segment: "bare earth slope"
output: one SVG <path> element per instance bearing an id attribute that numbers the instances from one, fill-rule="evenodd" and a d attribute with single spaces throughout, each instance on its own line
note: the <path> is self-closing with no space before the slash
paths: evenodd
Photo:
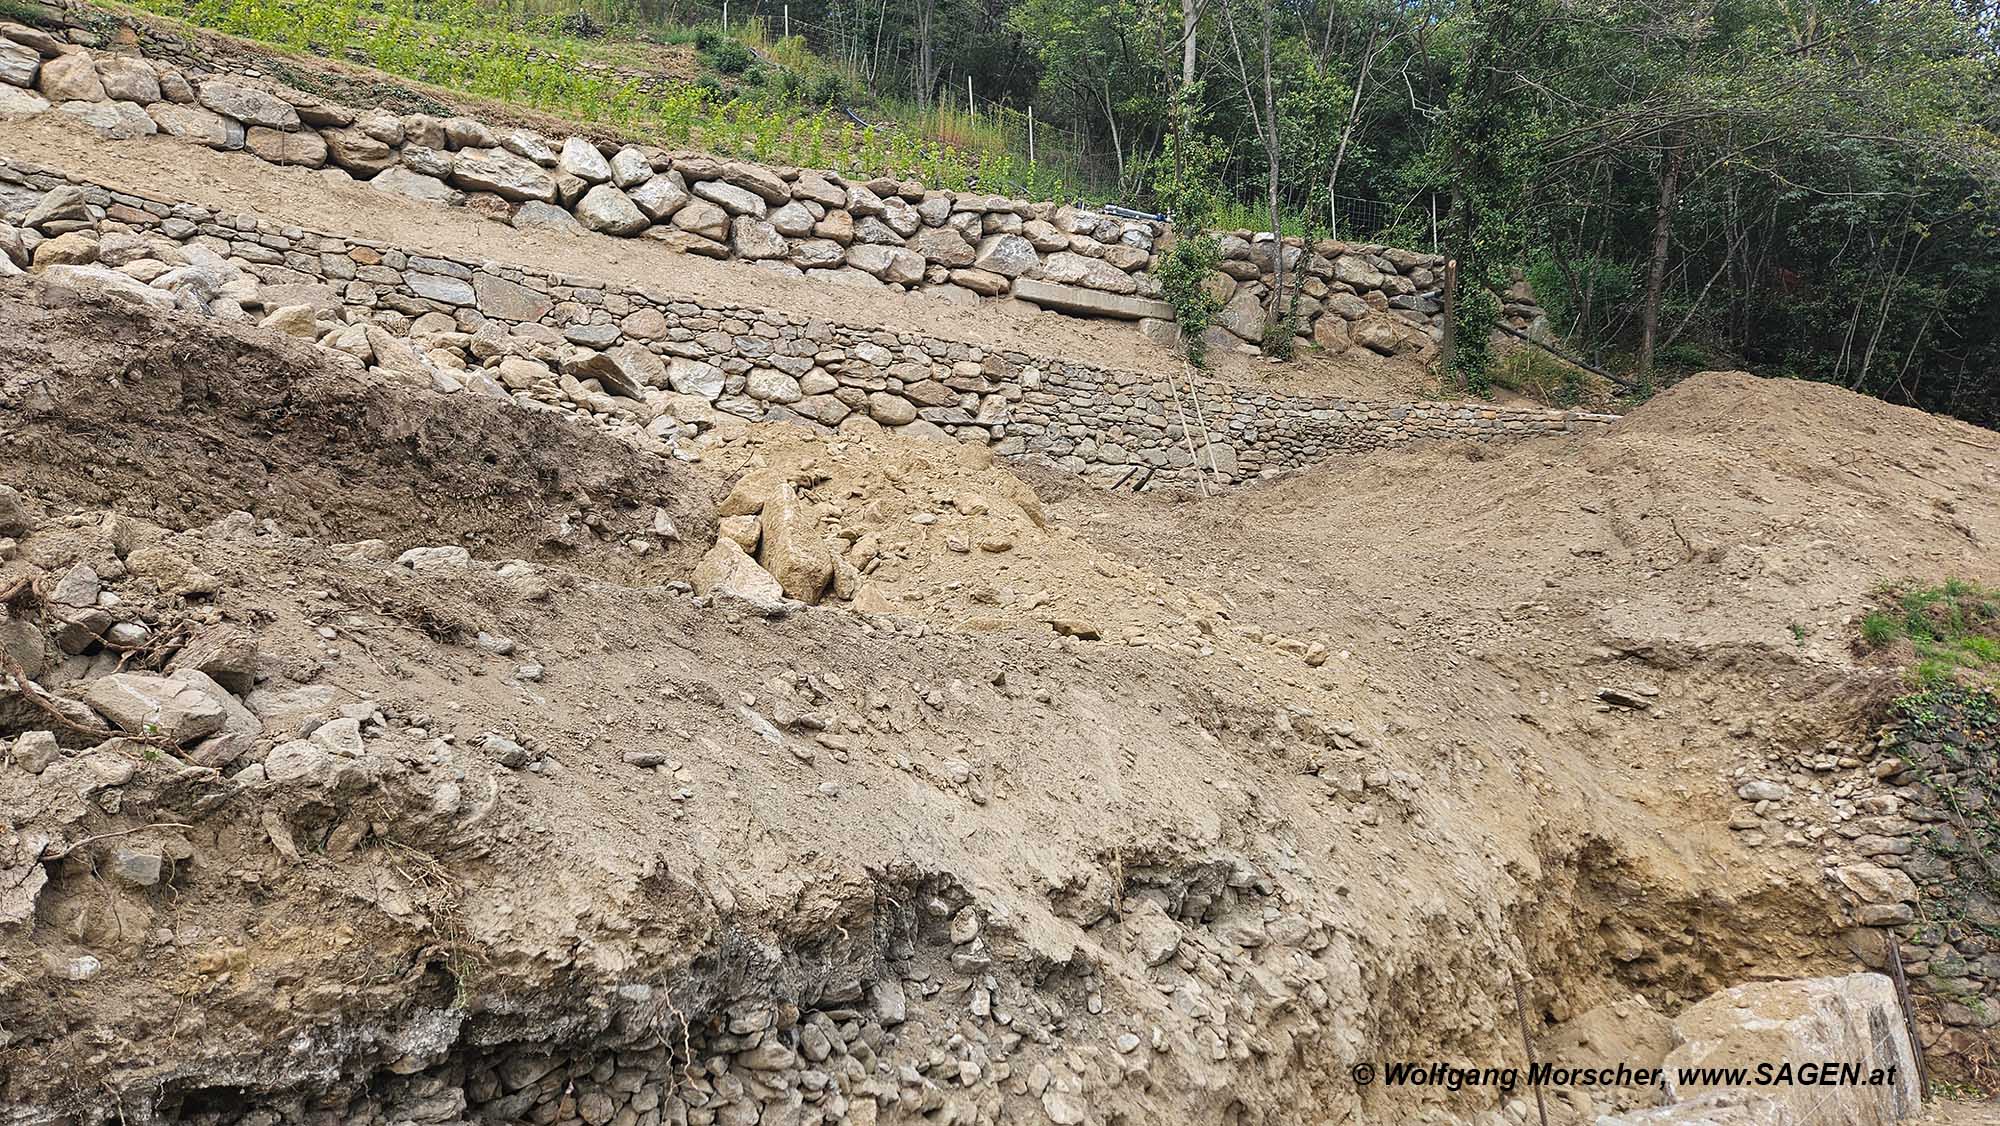
<path id="1" fill-rule="evenodd" d="M 1859 683 L 1841 625 L 1877 579 L 1907 573 L 1994 579 L 2000 464 L 1994 435 L 1821 388 L 1718 374 L 1687 383 L 1595 441 L 1368 455 L 1197 503 L 1102 494 L 1052 476 L 1025 483 L 975 449 L 754 427 L 692 466 L 661 463 L 503 406 L 373 385 L 250 330 L 90 307 L 47 310 L 10 282 L 0 314 L 0 476 L 30 498 L 0 580 L 52 692 L 86 693 L 120 658 L 62 654 L 57 586 L 80 562 L 151 635 L 124 663 L 146 671 L 212 630 L 255 641 L 254 737 L 218 766 L 54 724 L 66 749 L 41 769 L 0 771 L 0 806 L 16 812 L 0 860 L 30 912 L 0 935 L 0 1082 L 25 1119 L 238 1121 L 253 1106 L 299 1121 L 669 1121 L 881 1121 L 1502 1122 L 1482 1093 L 1354 1086 L 1351 1066 L 1380 1059 L 1514 1060 L 1512 978 L 1543 1026 L 1635 992 L 1664 1010 L 1736 981 L 1848 968 L 1837 911 L 1814 862 L 1798 849 L 1747 849 L 1725 829 L 1733 772 L 1768 746 L 1815 739 L 1842 724 Z M 771 618 L 691 595 L 682 580 L 712 538 L 711 503 L 744 467 L 786 471 L 819 518 L 878 537 L 880 616 L 809 607 Z M 8 736 L 46 723 L 17 692 L 4 710 Z M 1590 1121 L 1604 1093 L 1559 1098 L 1557 1121 Z M 1605 708 L 1604 686 L 1653 700 L 1646 710 Z M 466 548 L 399 565 L 406 548 Z M 151 883 L 130 856 L 166 858 Z"/>

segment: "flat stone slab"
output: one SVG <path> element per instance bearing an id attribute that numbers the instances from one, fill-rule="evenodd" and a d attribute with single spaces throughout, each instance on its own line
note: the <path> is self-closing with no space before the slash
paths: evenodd
<path id="1" fill-rule="evenodd" d="M 1128 295 L 1120 295 L 1069 285 L 1018 277 L 1013 284 L 1013 296 L 1042 306 L 1080 315 L 1135 320 L 1146 318 L 1173 320 L 1173 306 L 1163 301 Z"/>

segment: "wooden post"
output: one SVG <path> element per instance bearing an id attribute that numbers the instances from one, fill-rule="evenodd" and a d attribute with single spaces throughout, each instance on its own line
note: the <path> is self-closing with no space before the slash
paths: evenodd
<path id="1" fill-rule="evenodd" d="M 967 100 L 967 110 L 969 116 L 976 116 L 974 105 L 974 93 L 973 78 L 969 72 L 966 76 Z"/>
<path id="2" fill-rule="evenodd" d="M 1430 196 L 1430 228 L 1433 253 L 1438 253 L 1438 233 L 1436 199 L 1436 195 L 1434 191 Z"/>
<path id="3" fill-rule="evenodd" d="M 1033 103 L 1031 103 L 1028 110 L 1028 153 L 1031 167 L 1036 164 L 1035 147 L 1035 119 Z"/>
<path id="4" fill-rule="evenodd" d="M 1893 974 L 1893 982 L 1917 1067 L 1920 1096 L 1928 1095 L 1929 1087 L 1927 1064 L 1918 1026 L 1914 1004 L 1907 982 L 1898 938 L 1893 931 L 1885 930 L 1888 958 Z"/>
<path id="5" fill-rule="evenodd" d="M 729 25 L 728 0 L 723 0 L 722 9 L 722 29 L 726 32 Z"/>
<path id="6" fill-rule="evenodd" d="M 1519 978 L 1510 971 L 1510 977 L 1517 1006 L 1517 1014 L 1530 1072 L 1535 1069 L 1536 1059 L 1526 1012 L 1523 992 Z M 1548 1120 L 1543 1093 L 1540 1084 L 1535 1084 L 1534 1088 L 1540 1126 L 1548 1126 Z"/>
<path id="7" fill-rule="evenodd" d="M 783 37 L 788 39 L 790 37 L 789 22 L 789 5 L 787 2 L 783 7 Z"/>
<path id="8" fill-rule="evenodd" d="M 1449 378 L 1455 346 L 1456 328 L 1456 291 L 1458 287 L 1458 261 L 1454 258 L 1446 261 L 1444 268 L 1443 295 L 1443 333 L 1440 345 L 1440 371 L 1441 383 Z"/>

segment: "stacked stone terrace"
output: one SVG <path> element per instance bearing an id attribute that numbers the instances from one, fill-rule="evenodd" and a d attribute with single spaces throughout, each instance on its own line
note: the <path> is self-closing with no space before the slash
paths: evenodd
<path id="1" fill-rule="evenodd" d="M 1200 382 L 1005 349 L 665 294 L 495 262 L 461 260 L 123 192 L 17 163 L 2 169 L 0 272 L 30 269 L 61 285 L 102 289 L 138 303 L 263 322 L 378 372 L 444 393 L 484 393 L 574 414 L 639 446 L 673 454 L 702 432 L 751 420 L 789 421 L 829 430 L 876 424 L 916 436 L 992 443 L 1002 455 L 1044 458 L 1066 468 L 1142 481 L 1161 471 L 1235 481 L 1304 465 L 1335 452 L 1437 438 L 1490 438 L 1594 430 L 1610 416 L 1475 404 L 1367 402 Z M 21 25 L 0 25 L 0 112 L 69 114 L 114 138 L 161 133 L 282 163 L 320 165 L 325 175 L 485 212 L 518 226 L 565 225 L 581 237 L 634 236 L 836 284 L 940 288 L 970 300 L 1010 293 L 1054 305 L 1139 316 L 1151 311 L 1149 263 L 1164 229 L 1082 210 L 625 146 L 608 151 L 579 136 L 555 145 L 527 130 L 496 131 L 473 119 L 347 111 L 301 93 L 236 77 L 198 76 L 139 54 L 97 51 Z M 1305 264 L 1310 333 L 1324 344 L 1403 352 L 1426 344 L 1434 260 L 1394 249 L 1286 246 L 1292 268 Z M 1258 260 L 1277 245 L 1229 236 L 1215 285 L 1229 288 L 1223 326 L 1253 336 L 1232 314 L 1259 294 Z"/>

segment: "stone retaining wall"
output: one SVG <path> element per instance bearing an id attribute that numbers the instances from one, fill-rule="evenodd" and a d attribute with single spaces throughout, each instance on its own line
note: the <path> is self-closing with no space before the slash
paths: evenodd
<path id="1" fill-rule="evenodd" d="M 82 6 L 69 12 L 68 38 L 96 44 L 113 37 L 127 46 L 99 50 L 18 27 L 0 27 L 0 113 L 63 112 L 116 139 L 160 133 L 216 149 L 247 151 L 269 162 L 319 169 L 321 174 L 444 206 L 464 206 L 516 227 L 653 239 L 682 251 L 838 284 L 929 290 L 970 302 L 1011 297 L 1074 315 L 1135 320 L 1155 339 L 1173 339 L 1172 312 L 1152 271 L 1171 236 L 1165 223 L 1121 218 L 1081 207 L 941 189 L 890 176 L 863 178 L 571 137 L 559 140 L 466 118 L 345 107 L 251 74 L 190 40 Z M 1370 244 L 1289 239 L 1282 253 L 1296 280 L 1299 335 L 1332 352 L 1358 347 L 1386 355 L 1416 352 L 1440 337 L 1439 257 Z M 1204 285 L 1224 302 L 1211 343 L 1248 349 L 1260 340 L 1276 245 L 1268 236 L 1240 231 L 1222 235 L 1222 263 Z"/>
<path id="2" fill-rule="evenodd" d="M 70 182 L 58 173 L 0 161 L 0 211 L 25 225 L 0 229 L 0 244 L 38 270 L 62 269 L 66 278 L 175 285 L 168 302 L 222 316 L 257 316 L 347 356 L 445 393 L 468 391 L 510 397 L 526 406 L 569 410 L 638 444 L 673 453 L 677 443 L 730 418 L 793 421 L 832 429 L 859 417 L 915 435 L 992 443 L 1003 456 L 1043 456 L 1073 470 L 1127 474 L 1133 467 L 1190 472 L 1196 454 L 1226 482 L 1305 465 L 1330 453 L 1435 438 L 1488 439 L 1596 430 L 1614 419 L 1583 412 L 1438 403 L 1370 403 L 1203 383 L 1198 397 L 1161 376 L 733 305 L 680 299 L 592 279 L 435 256 L 86 185 L 61 207 L 50 203 Z M 218 281 L 189 302 L 190 273 L 205 266 L 241 276 L 241 286 Z"/>

